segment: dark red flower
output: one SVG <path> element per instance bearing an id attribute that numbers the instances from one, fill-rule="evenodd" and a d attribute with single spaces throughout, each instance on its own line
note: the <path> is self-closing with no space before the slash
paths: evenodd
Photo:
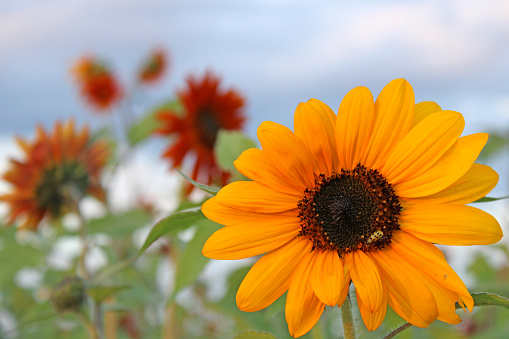
<path id="1" fill-rule="evenodd" d="M 168 147 L 163 156 L 170 160 L 172 166 L 180 167 L 185 157 L 189 154 L 195 155 L 194 164 L 191 175 L 192 179 L 202 183 L 210 184 L 214 181 L 219 181 L 223 186 L 228 181 L 229 173 L 218 168 L 214 154 L 214 148 L 218 132 L 222 129 L 229 130 L 238 130 L 242 128 L 245 119 L 243 110 L 244 106 L 244 99 L 239 93 L 232 89 L 226 91 L 219 88 L 220 78 L 208 71 L 201 80 L 191 75 L 187 79 L 187 88 L 178 92 L 178 96 L 182 105 L 182 112 L 177 112 L 173 110 L 163 110 L 157 116 L 162 125 L 157 132 L 162 135 L 175 137 L 174 142 Z"/>
<path id="2" fill-rule="evenodd" d="M 160 80 L 167 67 L 167 57 L 165 52 L 161 49 L 155 49 L 151 54 L 147 60 L 144 63 L 138 75 L 138 79 L 140 83 L 147 84 L 151 84 L 156 82 Z"/>

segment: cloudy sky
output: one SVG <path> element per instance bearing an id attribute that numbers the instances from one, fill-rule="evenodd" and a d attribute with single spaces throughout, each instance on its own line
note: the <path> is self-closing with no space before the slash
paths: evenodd
<path id="1" fill-rule="evenodd" d="M 355 86 L 366 85 L 376 96 L 387 81 L 403 76 L 413 85 L 417 100 L 435 100 L 444 108 L 460 111 L 467 117 L 467 133 L 489 124 L 506 125 L 509 114 L 509 2 L 502 0 L 474 1 L 340 1 L 260 0 L 256 1 L 210 0 L 3 0 L 0 6 L 0 131 L 1 135 L 31 134 L 35 120 L 50 125 L 57 118 L 76 116 L 81 120 L 90 119 L 90 113 L 79 99 L 68 72 L 73 62 L 84 53 L 95 54 L 107 60 L 124 82 L 130 82 L 139 63 L 153 46 L 163 46 L 171 53 L 172 65 L 167 80 L 144 97 L 146 105 L 169 96 L 182 82 L 187 73 L 201 73 L 206 69 L 212 69 L 222 75 L 225 86 L 234 86 L 248 98 L 249 132 L 253 136 L 259 123 L 270 118 L 291 127 L 293 111 L 297 104 L 312 97 L 320 99 L 336 110 L 344 94 Z"/>

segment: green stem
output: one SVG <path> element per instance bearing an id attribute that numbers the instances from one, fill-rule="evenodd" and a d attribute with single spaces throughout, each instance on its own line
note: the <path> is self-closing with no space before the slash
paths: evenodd
<path id="1" fill-rule="evenodd" d="M 89 333 L 89 338 L 92 339 L 100 339 L 99 334 L 96 328 L 88 319 L 88 318 L 81 313 L 75 313 L 76 316 L 81 322 L 88 331 Z"/>
<path id="2" fill-rule="evenodd" d="M 412 324 L 410 323 L 406 323 L 384 337 L 383 339 L 389 339 L 395 337 L 395 336 L 403 331 L 408 328 L 412 326 Z"/>
<path id="3" fill-rule="evenodd" d="M 356 338 L 355 333 L 354 322 L 353 324 L 352 308 L 351 301 L 349 295 L 348 295 L 345 301 L 341 307 L 342 323 L 343 321 L 344 338 L 347 339 L 354 339 Z"/>

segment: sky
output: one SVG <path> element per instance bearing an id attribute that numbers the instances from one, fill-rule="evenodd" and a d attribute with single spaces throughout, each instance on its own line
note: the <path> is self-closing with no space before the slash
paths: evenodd
<path id="1" fill-rule="evenodd" d="M 313 98 L 320 99 L 336 111 L 344 95 L 359 84 L 368 87 L 375 97 L 389 80 L 404 77 L 412 84 L 417 101 L 433 100 L 444 108 L 461 112 L 466 118 L 465 134 L 509 127 L 509 2 L 505 0 L 470 1 L 460 0 L 375 1 L 227 0 L 1 0 L 0 12 L 0 168 L 5 167 L 7 157 L 17 153 L 12 142 L 13 135 L 32 136 L 36 122 L 51 127 L 55 120 L 73 117 L 78 121 L 96 124 L 100 121 L 81 100 L 68 72 L 73 63 L 83 54 L 93 54 L 107 61 L 124 83 L 132 83 L 137 67 L 155 45 L 167 49 L 171 59 L 169 73 L 161 84 L 141 95 L 136 107 L 140 113 L 158 103 L 171 97 L 176 89 L 182 88 L 187 74 L 202 74 L 209 68 L 222 76 L 224 88 L 234 87 L 247 98 L 248 134 L 255 138 L 257 128 L 262 121 L 271 120 L 292 128 L 293 113 L 298 103 Z M 501 183 L 495 192 L 498 196 L 507 194 L 507 154 L 491 164 L 501 173 Z M 137 172 L 145 168 L 138 165 Z"/>
<path id="2" fill-rule="evenodd" d="M 171 54 L 171 68 L 165 82 L 145 95 L 141 108 L 170 97 L 175 90 L 182 87 L 187 74 L 201 74 L 209 68 L 222 76 L 225 88 L 234 87 L 247 97 L 248 133 L 254 136 L 258 125 L 265 120 L 271 119 L 291 127 L 294 110 L 298 103 L 313 98 L 320 99 L 336 110 L 347 91 L 359 85 L 367 86 L 376 97 L 385 84 L 395 78 L 404 77 L 413 85 L 417 101 L 430 100 L 438 102 L 443 108 L 460 111 L 467 119 L 466 133 L 497 124 L 506 126 L 509 115 L 509 62 L 509 2 L 502 0 L 474 1 L 309 1 L 263 0 L 244 2 L 233 0 L 110 0 L 3 0 L 0 7 L 0 135 L 31 134 L 35 121 L 50 126 L 55 119 L 74 116 L 80 121 L 97 119 L 80 100 L 69 72 L 74 61 L 85 53 L 97 55 L 107 61 L 124 83 L 132 83 L 136 68 L 154 46 L 163 46 Z"/>

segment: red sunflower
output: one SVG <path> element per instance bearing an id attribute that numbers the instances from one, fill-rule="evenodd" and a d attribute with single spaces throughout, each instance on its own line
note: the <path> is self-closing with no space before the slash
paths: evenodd
<path id="1" fill-rule="evenodd" d="M 163 156 L 169 159 L 173 167 L 180 167 L 186 155 L 191 153 L 195 155 L 195 161 L 191 176 L 193 180 L 210 184 L 218 179 L 222 185 L 226 184 L 229 174 L 218 168 L 214 154 L 214 148 L 219 130 L 238 130 L 242 128 L 245 119 L 243 111 L 244 105 L 244 99 L 239 93 L 232 89 L 226 91 L 219 88 L 220 78 L 208 71 L 202 79 L 198 79 L 193 76 L 187 78 L 187 88 L 178 92 L 178 96 L 182 105 L 182 112 L 167 110 L 159 112 L 157 119 L 163 124 L 157 131 L 161 135 L 175 136 L 175 142 L 168 147 Z"/>
<path id="2" fill-rule="evenodd" d="M 122 91 L 120 85 L 110 70 L 102 63 L 91 57 L 82 57 L 75 65 L 72 70 L 80 89 L 81 94 L 90 105 L 98 111 L 106 111 L 116 104 L 122 97 Z"/>
<path id="3" fill-rule="evenodd" d="M 145 84 L 151 84 L 156 82 L 161 79 L 162 76 L 166 70 L 167 66 L 167 57 L 165 52 L 161 49 L 155 49 L 151 54 L 147 60 L 144 63 L 138 75 L 138 82 Z"/>
<path id="4" fill-rule="evenodd" d="M 35 140 L 31 142 L 21 138 L 16 139 L 24 154 L 23 160 L 10 159 L 10 169 L 3 175 L 3 179 L 11 184 L 12 188 L 10 193 L 0 196 L 0 201 L 6 202 L 10 208 L 8 219 L 8 223 L 12 223 L 16 220 L 21 221 L 21 228 L 25 229 L 36 230 L 41 220 L 46 216 L 56 218 L 72 208 L 71 200 L 78 201 L 85 195 L 89 194 L 103 201 L 105 200 L 105 193 L 99 182 L 99 176 L 109 157 L 109 148 L 107 143 L 102 140 L 95 141 L 90 138 L 89 129 L 85 127 L 76 131 L 73 120 L 63 123 L 57 122 L 53 133 L 47 133 L 42 126 L 38 126 Z"/>

